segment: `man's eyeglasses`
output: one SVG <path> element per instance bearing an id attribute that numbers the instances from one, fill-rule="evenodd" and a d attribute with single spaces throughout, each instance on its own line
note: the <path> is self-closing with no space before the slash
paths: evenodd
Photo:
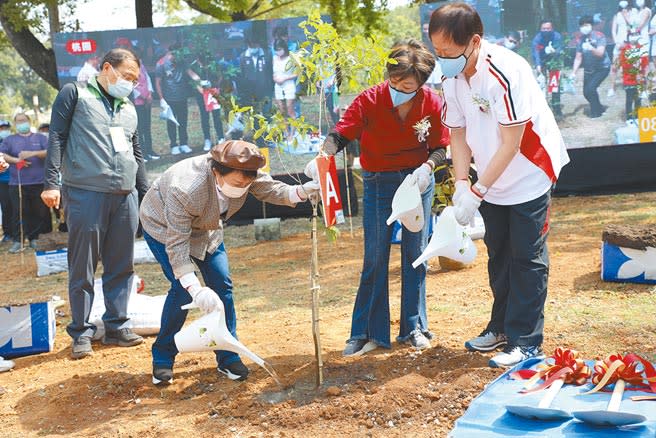
<path id="1" fill-rule="evenodd" d="M 116 75 L 122 79 L 127 81 L 131 83 L 132 85 L 136 87 L 138 84 L 138 78 L 137 80 L 133 80 L 131 81 L 125 78 L 121 72 L 117 71 L 114 67 L 110 65 L 110 66 Z"/>

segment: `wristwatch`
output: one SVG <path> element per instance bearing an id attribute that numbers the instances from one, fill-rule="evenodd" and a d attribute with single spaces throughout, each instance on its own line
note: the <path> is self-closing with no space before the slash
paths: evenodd
<path id="1" fill-rule="evenodd" d="M 484 197 L 486 194 L 488 190 L 488 187 L 484 186 L 478 182 L 476 182 L 473 187 L 480 193 L 481 197 Z"/>

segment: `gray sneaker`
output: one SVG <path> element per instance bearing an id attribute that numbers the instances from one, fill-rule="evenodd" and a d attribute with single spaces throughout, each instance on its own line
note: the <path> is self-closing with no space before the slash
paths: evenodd
<path id="1" fill-rule="evenodd" d="M 343 352 L 343 356 L 358 356 L 364 354 L 377 348 L 378 346 L 375 342 L 364 339 L 352 339 L 347 342 L 347 344 Z"/>
<path id="2" fill-rule="evenodd" d="M 72 346 L 71 358 L 75 359 L 80 359 L 89 356 L 93 354 L 91 343 L 91 338 L 88 336 L 80 336 L 79 338 L 74 340 Z"/>
<path id="3" fill-rule="evenodd" d="M 173 373 L 171 368 L 157 366 L 153 365 L 152 383 L 159 386 L 159 385 L 163 386 L 171 384 L 173 381 Z"/>
<path id="4" fill-rule="evenodd" d="M 507 344 L 507 338 L 505 334 L 501 333 L 497 333 L 486 329 L 480 335 L 465 342 L 465 346 L 467 350 L 473 351 L 486 352 L 491 351 L 506 344 Z"/>
<path id="5" fill-rule="evenodd" d="M 411 333 L 409 338 L 405 342 L 410 344 L 413 347 L 418 350 L 422 350 L 430 348 L 431 344 L 429 340 L 420 330 L 416 329 Z"/>
<path id="6" fill-rule="evenodd" d="M 19 242 L 14 242 L 10 248 L 8 252 L 14 254 L 12 253 L 17 253 L 21 251 L 21 243 Z"/>
<path id="7" fill-rule="evenodd" d="M 102 343 L 106 345 L 117 345 L 123 347 L 129 347 L 138 345 L 142 343 L 143 339 L 141 336 L 137 335 L 129 328 L 124 328 L 114 332 L 106 332 L 103 338 Z"/>

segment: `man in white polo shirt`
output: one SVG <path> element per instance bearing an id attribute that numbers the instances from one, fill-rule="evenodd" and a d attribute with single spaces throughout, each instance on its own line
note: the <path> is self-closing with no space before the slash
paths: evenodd
<path id="1" fill-rule="evenodd" d="M 453 197 L 456 219 L 463 225 L 470 222 L 479 206 L 486 226 L 485 242 L 489 255 L 488 271 L 494 299 L 490 321 L 481 334 L 465 343 L 467 350 L 490 351 L 505 345 L 505 349 L 490 360 L 491 367 L 509 367 L 528 358 L 542 356 L 544 316 L 543 311 L 547 293 L 548 259 L 546 240 L 549 228 L 549 211 L 552 189 L 562 167 L 570 161 L 553 115 L 533 75 L 529 64 L 520 56 L 506 48 L 483 41 L 483 25 L 476 11 L 465 3 L 450 3 L 436 10 L 430 20 L 429 33 L 445 78 L 442 84 L 445 100 L 442 123 L 451 128 L 451 149 L 456 180 L 456 192 Z M 468 173 L 472 156 L 478 171 L 478 182 L 470 187 Z"/>

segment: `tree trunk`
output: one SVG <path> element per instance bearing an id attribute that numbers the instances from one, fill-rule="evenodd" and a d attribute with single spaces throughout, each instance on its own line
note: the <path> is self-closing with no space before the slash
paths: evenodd
<path id="1" fill-rule="evenodd" d="M 61 31 L 61 24 L 59 18 L 59 13 L 58 4 L 56 0 L 51 0 L 46 3 L 46 5 L 48 12 L 50 35 L 51 41 L 54 41 L 54 34 Z"/>
<path id="2" fill-rule="evenodd" d="M 152 18 L 153 12 L 153 7 L 152 0 L 135 0 L 135 10 L 138 28 L 150 28 L 154 27 Z"/>
<path id="3" fill-rule="evenodd" d="M 32 33 L 26 26 L 20 30 L 16 30 L 10 22 L 4 15 L 0 13 L 0 23 L 8 38 L 14 48 L 31 68 L 50 85 L 57 89 L 59 88 L 55 58 L 53 49 L 47 49 Z M 7 0 L 0 0 L 0 12 L 9 1 Z"/>

